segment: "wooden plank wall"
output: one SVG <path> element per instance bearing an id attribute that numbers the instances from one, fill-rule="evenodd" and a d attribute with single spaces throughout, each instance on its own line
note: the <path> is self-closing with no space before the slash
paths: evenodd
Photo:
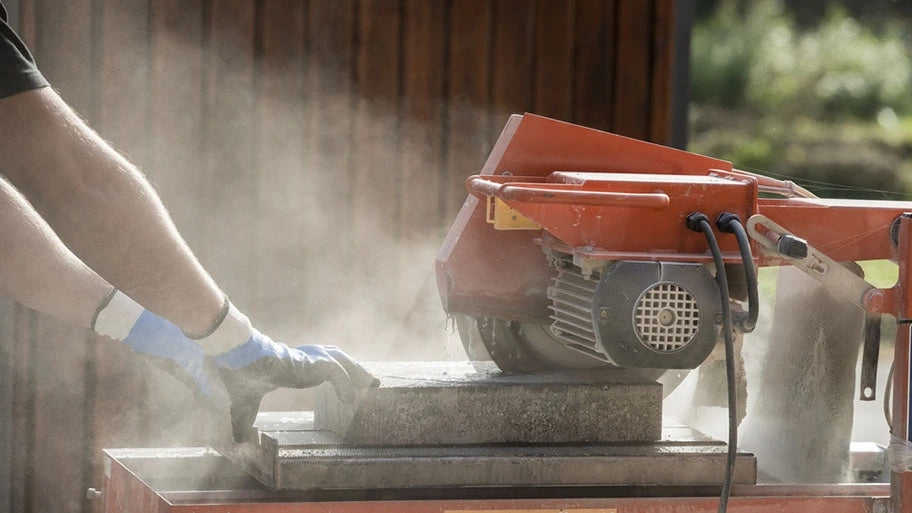
<path id="1" fill-rule="evenodd" d="M 58 0 L 21 0 L 19 30 L 60 94 L 108 140 L 138 164 L 154 183 L 182 233 L 218 282 L 262 330 L 287 341 L 337 343 L 362 359 L 443 358 L 444 321 L 429 274 L 436 247 L 464 199 L 463 179 L 478 170 L 509 113 L 528 111 L 659 142 L 668 142 L 674 0 Z M 0 314 L 0 512 L 91 511 L 84 488 L 99 483 L 100 448 L 114 446 L 185 445 L 204 443 L 192 399 L 158 371 L 134 359 L 127 349 L 2 300 Z M 276 404 L 282 407 L 301 407 L 306 397 Z"/>

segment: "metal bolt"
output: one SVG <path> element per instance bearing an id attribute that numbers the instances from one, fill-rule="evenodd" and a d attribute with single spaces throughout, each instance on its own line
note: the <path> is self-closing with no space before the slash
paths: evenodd
<path id="1" fill-rule="evenodd" d="M 86 498 L 89 500 L 94 500 L 99 499 L 103 496 L 101 490 L 98 490 L 92 487 L 89 487 L 86 492 Z"/>
<path id="2" fill-rule="evenodd" d="M 602 309 L 600 312 L 600 318 L 605 319 L 608 317 L 608 312 L 606 309 Z"/>

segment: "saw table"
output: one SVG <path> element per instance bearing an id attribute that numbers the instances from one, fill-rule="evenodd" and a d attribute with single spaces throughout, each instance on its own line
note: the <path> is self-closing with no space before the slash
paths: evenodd
<path id="1" fill-rule="evenodd" d="M 339 404 L 330 388 L 320 389 L 315 412 L 261 412 L 249 442 L 214 442 L 214 448 L 120 449 L 104 451 L 104 491 L 93 493 L 104 498 L 104 513 L 260 511 L 516 511 L 520 510 L 577 511 L 658 511 L 675 504 L 691 511 L 714 511 L 725 466 L 726 445 L 685 426 L 661 418 L 661 386 L 626 373 L 547 373 L 528 376 L 505 375 L 491 365 L 447 362 L 365 364 L 383 381 L 380 388 L 362 390 L 354 404 Z M 809 504 L 824 511 L 873 511 L 888 493 L 885 485 L 848 485 L 813 487 L 757 485 L 756 458 L 741 451 L 736 463 L 733 511 L 762 504 L 775 506 L 777 511 L 809 511 Z M 620 406 L 635 400 L 633 409 Z"/>
<path id="2" fill-rule="evenodd" d="M 513 497 L 585 497 L 610 488 L 612 493 L 656 493 L 656 486 L 689 494 L 716 488 L 725 471 L 726 445 L 680 424 L 661 421 L 661 386 L 630 372 L 563 372 L 528 375 L 506 375 L 492 364 L 459 362 L 366 363 L 367 368 L 381 379 L 381 387 L 359 390 L 355 403 L 340 403 L 331 387 L 318 388 L 316 411 L 261 413 L 248 442 L 214 441 L 216 448 L 107 450 L 106 455 L 106 511 L 146 511 L 142 506 L 128 502 L 123 487 L 135 490 L 137 480 L 143 483 L 144 504 L 212 501 L 224 504 L 254 500 L 301 503 L 321 500 Z M 756 459 L 749 453 L 739 455 L 734 480 L 742 485 L 756 482 Z"/>

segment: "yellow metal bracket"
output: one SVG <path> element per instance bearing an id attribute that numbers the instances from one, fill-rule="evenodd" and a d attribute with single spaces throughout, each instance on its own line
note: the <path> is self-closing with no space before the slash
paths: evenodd
<path id="1" fill-rule="evenodd" d="M 493 224 L 495 230 L 538 230 L 542 227 L 531 220 L 498 198 L 490 196 L 486 198 L 486 219 L 489 224 Z"/>

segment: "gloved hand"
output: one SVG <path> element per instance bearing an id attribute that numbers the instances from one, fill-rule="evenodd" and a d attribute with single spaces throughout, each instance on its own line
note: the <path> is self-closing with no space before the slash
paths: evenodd
<path id="1" fill-rule="evenodd" d="M 202 347 L 192 340 L 188 339 L 178 327 L 165 319 L 145 309 L 120 291 L 115 290 L 99 308 L 92 323 L 92 329 L 98 333 L 123 342 L 150 361 L 182 382 L 193 392 L 198 402 L 211 411 L 222 412 L 230 406 L 230 400 L 219 376 L 214 362 L 206 358 Z"/>
<path id="2" fill-rule="evenodd" d="M 194 340 L 185 335 L 177 326 L 147 310 L 119 291 L 115 291 L 108 302 L 100 307 L 92 326 L 97 332 L 125 342 L 136 351 L 149 357 L 192 389 L 201 403 L 212 410 L 230 409 L 233 434 L 237 442 L 248 438 L 263 395 L 277 388 L 308 388 L 329 381 L 342 401 L 350 401 L 354 397 L 353 385 L 359 387 L 377 386 L 380 382 L 341 350 L 333 346 L 304 346 L 294 349 L 273 340 L 252 328 L 248 319 L 226 300 L 226 313 L 209 334 Z"/>
<path id="3" fill-rule="evenodd" d="M 334 346 L 303 346 L 291 348 L 284 344 L 272 341 L 269 337 L 252 328 L 249 337 L 245 343 L 226 353 L 212 358 L 231 399 L 231 409 L 232 428 L 236 441 L 240 442 L 248 437 L 258 412 L 261 401 L 265 394 L 278 388 L 306 388 L 315 386 L 329 381 L 342 401 L 349 402 L 354 399 L 353 385 L 357 387 L 370 387 L 379 385 L 379 381 L 341 350 Z"/>

